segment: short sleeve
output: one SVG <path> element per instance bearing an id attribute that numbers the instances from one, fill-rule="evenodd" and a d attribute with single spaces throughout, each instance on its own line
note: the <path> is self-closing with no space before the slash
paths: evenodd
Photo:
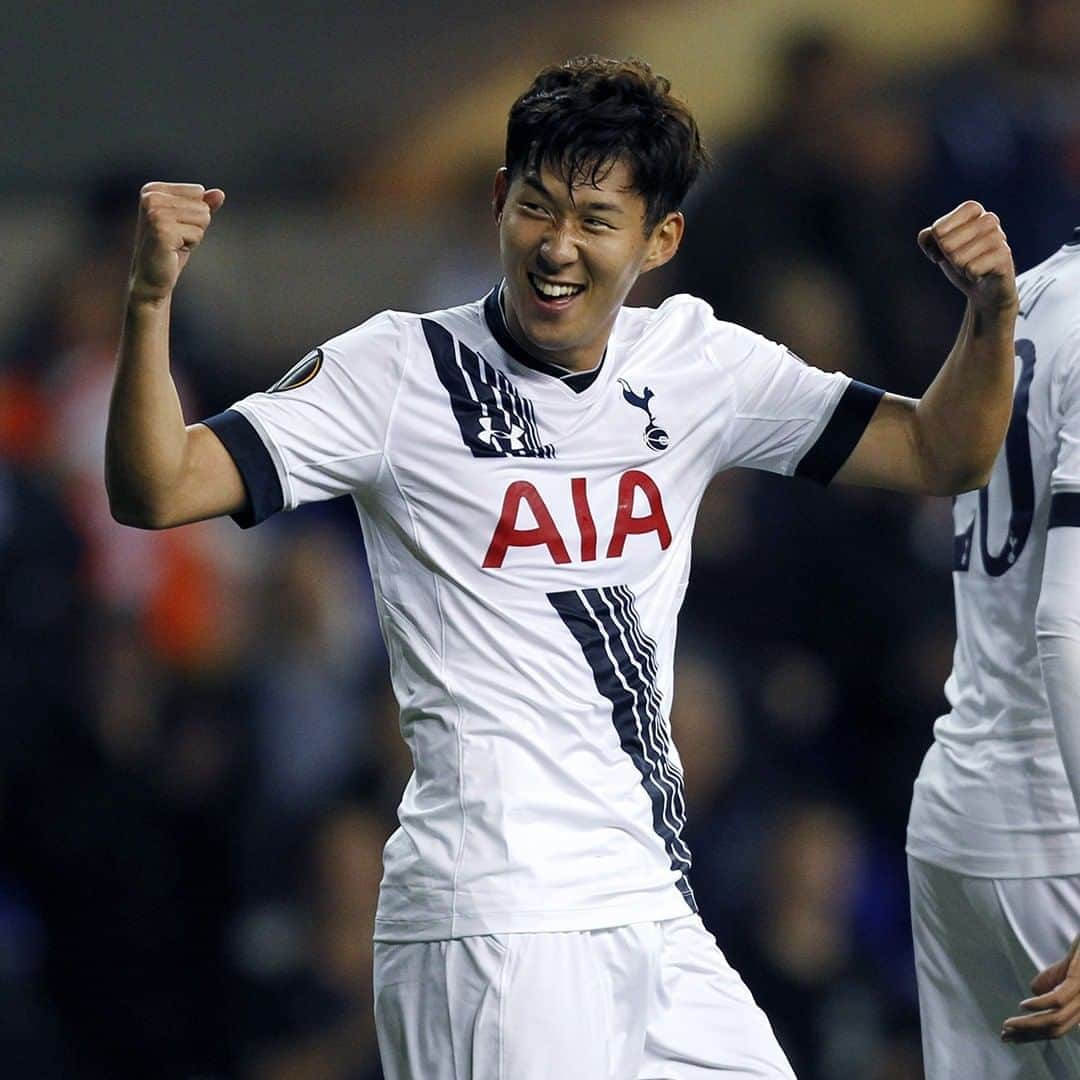
<path id="1" fill-rule="evenodd" d="M 248 497 L 247 507 L 234 518 L 243 528 L 259 523 L 280 509 L 291 510 L 308 503 L 362 491 L 374 482 L 382 463 L 392 409 L 407 359 L 408 329 L 400 316 L 385 312 L 307 354 L 268 391 L 252 394 L 221 414 L 202 421 L 216 433 L 233 458 L 243 478 Z"/>
<path id="2" fill-rule="evenodd" d="M 841 373 L 828 373 L 805 363 L 788 349 L 753 332 L 718 323 L 717 346 L 733 353 L 732 366 L 736 399 L 725 467 L 745 466 L 786 475 L 798 475 L 827 485 L 857 444 L 884 392 L 858 382 Z"/>
<path id="3" fill-rule="evenodd" d="M 1054 360 L 1057 377 L 1055 381 L 1056 412 L 1059 425 L 1057 457 L 1051 476 L 1051 490 L 1050 527 L 1065 525 L 1080 526 L 1080 327 L 1064 340 Z"/>

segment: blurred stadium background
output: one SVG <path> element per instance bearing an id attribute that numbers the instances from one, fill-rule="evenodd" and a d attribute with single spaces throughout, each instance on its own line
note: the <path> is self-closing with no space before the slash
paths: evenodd
<path id="1" fill-rule="evenodd" d="M 1000 212 L 1021 269 L 1046 256 L 1080 223 L 1080 6 L 1073 0 L 954 0 L 937 6 L 877 0 L 613 0 L 553 8 L 517 0 L 148 5 L 119 0 L 107 5 L 6 5 L 0 116 L 0 678 L 0 1075 L 10 1079 L 373 1080 L 380 1076 L 370 1016 L 370 933 L 384 841 L 407 773 L 359 539 L 348 504 L 312 507 L 244 535 L 227 521 L 147 535 L 112 523 L 101 484 L 103 432 L 137 190 L 150 177 L 224 186 L 229 200 L 180 284 L 173 353 L 189 417 L 207 416 L 275 378 L 312 346 L 387 306 L 420 311 L 478 297 L 498 278 L 488 196 L 509 103 L 542 64 L 584 51 L 646 56 L 692 103 L 708 135 L 716 166 L 688 207 L 688 243 L 672 267 L 641 282 L 638 303 L 681 289 L 707 297 L 718 313 L 783 341 L 812 362 L 912 395 L 922 391 L 951 345 L 960 298 L 915 248 L 916 229 L 969 196 Z M 683 626 L 673 720 L 686 765 L 697 893 L 707 922 L 770 1016 L 802 1080 L 909 1080 L 921 1076 L 903 851 L 909 790 L 941 705 L 952 645 L 950 504 L 737 473 L 718 478 L 703 505 Z"/>

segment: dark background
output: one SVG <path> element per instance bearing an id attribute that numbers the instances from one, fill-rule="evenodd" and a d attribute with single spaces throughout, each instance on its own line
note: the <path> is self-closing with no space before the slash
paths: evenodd
<path id="1" fill-rule="evenodd" d="M 146 178 L 193 180 L 226 188 L 229 200 L 185 274 L 177 299 L 172 354 L 189 418 L 205 416 L 275 379 L 309 348 L 386 306 L 419 311 L 476 298 L 498 278 L 488 202 L 507 106 L 541 64 L 587 50 L 646 56 L 688 96 L 708 134 L 716 166 L 687 205 L 687 243 L 674 265 L 641 281 L 635 303 L 687 290 L 816 363 L 908 395 L 921 393 L 947 353 L 962 311 L 959 296 L 916 249 L 916 230 L 969 197 L 1000 213 L 1021 270 L 1051 253 L 1080 221 L 1080 14 L 1072 0 L 967 0 L 924 12 L 868 1 L 772 2 L 593 3 L 557 13 L 507 0 L 446 5 L 379 2 L 360 4 L 33 5 L 5 11 L 0 79 L 0 778 L 0 1073 L 15 1078 L 224 1078 L 362 1080 L 379 1076 L 371 1017 L 370 933 L 384 841 L 409 767 L 397 728 L 358 530 L 342 501 L 287 514 L 251 534 L 219 521 L 154 535 L 112 523 L 102 488 L 103 433 L 138 188 Z M 911 784 L 939 713 L 952 650 L 950 503 L 738 473 L 718 477 L 703 503 L 681 633 L 672 723 L 686 764 L 694 885 L 707 923 L 770 1016 L 802 1080 L 907 1080 L 921 1075 L 902 843 Z"/>

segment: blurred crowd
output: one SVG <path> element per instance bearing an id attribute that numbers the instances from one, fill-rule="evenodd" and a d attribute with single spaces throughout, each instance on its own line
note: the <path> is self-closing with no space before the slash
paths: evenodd
<path id="1" fill-rule="evenodd" d="M 353 508 L 341 500 L 280 517 L 249 534 L 222 520 L 158 534 L 122 528 L 110 519 L 102 479 L 104 428 L 138 185 L 145 176 L 111 175 L 88 187 L 84 234 L 33 293 L 0 345 L 0 911 L 0 1073 L 13 1079 L 372 1080 L 380 1076 L 372 1022 L 370 938 L 384 841 L 411 765 L 400 737 Z M 907 802 L 952 659 L 950 504 L 735 472 L 716 479 L 702 506 L 678 655 L 672 722 L 686 768 L 694 885 L 707 923 L 766 1011 L 802 1080 L 907 1080 L 921 1076 L 903 851 Z M 994 47 L 936 70 L 886 76 L 834 32 L 803 31 L 775 54 L 776 106 L 754 131 L 714 149 L 715 168 L 689 206 L 686 247 L 670 268 L 641 281 L 637 302 L 684 290 L 709 299 L 717 313 L 782 341 L 808 360 L 901 393 L 920 394 L 944 358 L 960 321 L 961 298 L 915 248 L 917 230 L 967 197 L 1000 213 L 1020 270 L 1048 255 L 1080 224 L 1080 15 L 1072 0 L 1015 0 Z M 210 415 L 256 387 L 236 384 L 226 334 L 180 290 L 173 328 L 173 361 L 189 418 Z M 457 219 L 477 224 L 396 306 L 417 310 L 472 298 L 494 246 L 494 230 L 463 204 Z"/>

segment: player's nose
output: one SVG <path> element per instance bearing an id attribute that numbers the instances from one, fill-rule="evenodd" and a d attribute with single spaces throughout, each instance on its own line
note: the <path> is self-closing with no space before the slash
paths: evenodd
<path id="1" fill-rule="evenodd" d="M 557 270 L 575 262 L 578 256 L 576 241 L 568 228 L 560 226 L 551 228 L 545 236 L 541 244 L 539 255 L 541 260 L 549 270 Z"/>

